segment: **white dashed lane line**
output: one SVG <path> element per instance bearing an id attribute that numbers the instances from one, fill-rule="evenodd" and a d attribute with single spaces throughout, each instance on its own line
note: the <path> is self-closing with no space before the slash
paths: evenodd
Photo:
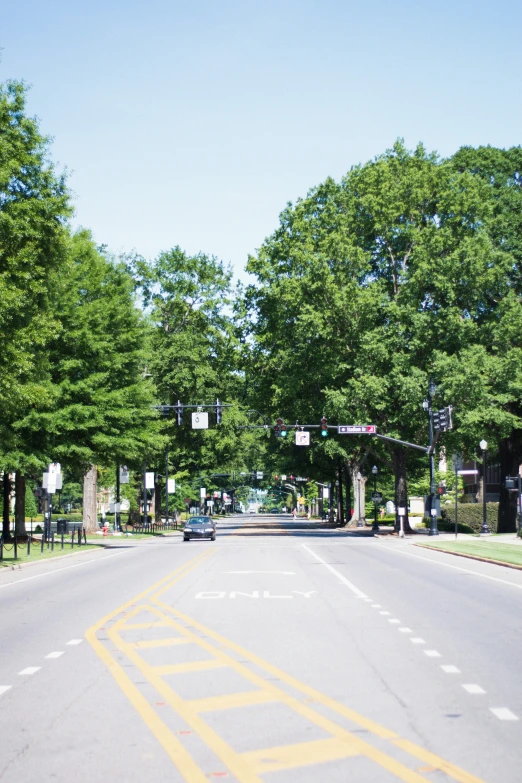
<path id="1" fill-rule="evenodd" d="M 500 720 L 518 721 L 519 719 L 512 711 L 505 707 L 495 708 L 490 707 L 490 711 Z"/>
<path id="2" fill-rule="evenodd" d="M 38 666 L 36 667 L 28 667 L 24 669 L 17 674 L 21 675 L 28 676 L 32 675 L 41 669 L 42 668 Z"/>
<path id="3" fill-rule="evenodd" d="M 378 609 L 380 615 L 387 618 L 389 623 L 398 625 L 401 622 L 397 619 L 388 617 L 392 613 L 382 609 L 382 605 L 377 603 L 372 603 L 372 599 L 317 555 L 309 547 L 302 545 L 304 549 L 312 555 L 322 564 L 335 575 L 358 597 L 371 604 L 371 608 Z M 505 707 L 490 707 L 489 709 L 499 720 L 508 721 L 519 721 L 518 716 L 509 709 Z M 471 695 L 482 695 L 487 692 L 477 684 L 461 684 L 462 688 Z M 449 664 L 443 664 L 439 666 L 446 674 L 461 674 L 460 670 L 455 665 Z M 423 651 L 426 656 L 432 658 L 440 658 L 441 654 L 436 650 L 424 649 Z M 425 645 L 426 641 L 419 637 L 409 637 L 411 642 L 416 645 Z M 399 627 L 399 632 L 406 634 L 414 633 L 409 627 Z M 67 644 L 77 644 L 83 640 L 72 640 Z M 451 568 L 456 568 L 459 570 L 467 570 L 454 566 L 448 566 Z M 415 555 L 411 555 L 420 559 L 428 559 Z M 486 577 L 498 581 L 504 581 L 491 577 Z M 522 585 L 514 585 L 512 586 L 522 587 Z M 475 573 L 470 570 L 469 573 Z"/>
<path id="4" fill-rule="evenodd" d="M 65 644 L 70 645 L 77 645 L 81 643 L 82 643 L 83 639 L 72 639 Z"/>
<path id="5" fill-rule="evenodd" d="M 0 687 L 0 695 L 1 695 L 11 689 L 12 686 L 8 685 L 3 685 L 1 686 Z"/>
<path id="6" fill-rule="evenodd" d="M 462 686 L 468 693 L 473 694 L 484 694 L 487 692 L 486 691 L 476 684 L 463 684 Z"/>
<path id="7" fill-rule="evenodd" d="M 56 651 L 49 653 L 46 657 L 45 655 L 46 659 L 56 659 L 62 656 L 65 653 L 62 651 Z"/>

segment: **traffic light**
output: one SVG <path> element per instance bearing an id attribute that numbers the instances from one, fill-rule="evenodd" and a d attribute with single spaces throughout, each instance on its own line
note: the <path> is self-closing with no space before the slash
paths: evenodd
<path id="1" fill-rule="evenodd" d="M 326 438 L 328 434 L 327 421 L 326 417 L 323 416 L 321 419 L 321 435 Z"/>
<path id="2" fill-rule="evenodd" d="M 222 422 L 222 405 L 219 400 L 220 399 L 217 399 L 215 408 L 216 412 L 216 424 L 221 424 Z"/>
<path id="3" fill-rule="evenodd" d="M 177 404 L 175 407 L 177 425 L 179 426 L 182 424 L 183 414 L 183 406 L 179 400 L 178 400 Z"/>
<path id="4" fill-rule="evenodd" d="M 452 406 L 448 406 L 444 408 L 446 419 L 446 426 L 447 430 L 452 430 L 453 428 L 452 415 L 453 408 Z"/>
<path id="5" fill-rule="evenodd" d="M 440 411 L 433 411 L 432 414 L 433 423 L 433 427 L 435 431 L 439 431 L 441 428 L 440 415 Z"/>
<path id="6" fill-rule="evenodd" d="M 281 428 L 283 424 L 283 420 L 279 417 L 276 421 L 276 425 L 274 427 L 274 433 L 276 437 L 280 437 L 281 433 Z"/>
<path id="7" fill-rule="evenodd" d="M 287 426 L 283 423 L 280 428 L 280 436 L 284 438 L 287 436 Z"/>

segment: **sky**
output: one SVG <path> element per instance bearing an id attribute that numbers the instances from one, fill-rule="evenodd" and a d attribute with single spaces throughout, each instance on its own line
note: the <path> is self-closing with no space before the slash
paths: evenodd
<path id="1" fill-rule="evenodd" d="M 42 131 L 53 137 L 52 158 L 68 172 L 75 210 L 74 225 L 89 228 L 98 244 L 105 244 L 116 254 L 135 251 L 150 259 L 177 244 L 189 253 L 206 252 L 231 265 L 237 278 L 244 279 L 247 259 L 277 227 L 280 211 L 329 176 L 339 180 L 351 167 L 383 153 L 400 136 L 411 149 L 420 141 L 445 157 L 464 145 L 519 146 L 522 126 L 522 3 L 509 0 L 440 0 L 436 3 L 408 0 L 218 0 L 23 0 L 0 0 L 0 81 L 22 80 L 29 85 L 28 112 L 39 117 Z"/>

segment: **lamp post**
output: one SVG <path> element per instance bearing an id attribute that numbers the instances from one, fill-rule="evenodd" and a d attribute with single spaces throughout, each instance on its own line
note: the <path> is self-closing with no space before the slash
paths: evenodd
<path id="1" fill-rule="evenodd" d="M 483 482 L 483 522 L 480 531 L 480 535 L 490 535 L 491 531 L 487 523 L 486 489 L 486 457 L 488 444 L 486 440 L 481 440 L 479 445 L 482 451 L 482 460 Z"/>
<path id="2" fill-rule="evenodd" d="M 372 526 L 372 532 L 379 532 L 379 528 L 377 520 L 377 496 L 376 481 L 378 470 L 377 466 L 374 465 L 372 468 L 372 472 L 374 481 L 374 522 Z"/>

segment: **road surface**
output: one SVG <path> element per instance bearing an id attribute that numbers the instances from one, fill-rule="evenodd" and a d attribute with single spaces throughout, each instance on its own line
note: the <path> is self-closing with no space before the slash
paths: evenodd
<path id="1" fill-rule="evenodd" d="M 520 675 L 522 572 L 416 548 L 411 541 L 365 537 L 279 517 L 239 516 L 219 522 L 217 541 L 185 542 L 178 536 L 139 541 L 113 539 L 111 548 L 0 573 L 0 779 L 3 783 L 123 781 L 224 781 L 295 783 L 370 783 L 440 781 L 519 783 L 521 766 L 522 684 Z"/>

